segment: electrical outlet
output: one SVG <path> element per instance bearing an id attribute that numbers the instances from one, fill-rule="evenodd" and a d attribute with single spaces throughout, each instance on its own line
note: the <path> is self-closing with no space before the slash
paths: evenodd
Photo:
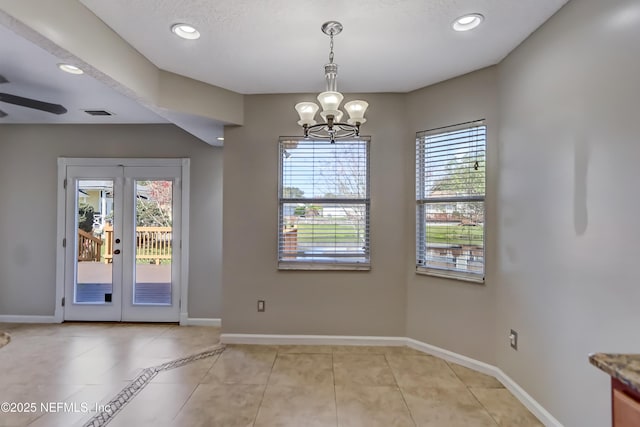
<path id="1" fill-rule="evenodd" d="M 510 345 L 513 349 L 517 351 L 518 349 L 518 334 L 515 330 L 511 329 L 510 332 L 509 337 L 509 341 Z"/>
<path id="2" fill-rule="evenodd" d="M 260 312 L 265 312 L 265 301 L 263 300 L 258 300 L 257 303 L 257 311 Z"/>

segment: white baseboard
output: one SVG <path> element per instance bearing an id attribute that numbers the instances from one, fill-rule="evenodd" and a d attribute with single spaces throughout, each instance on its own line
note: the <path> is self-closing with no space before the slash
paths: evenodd
<path id="1" fill-rule="evenodd" d="M 40 316 L 18 315 L 0 315 L 0 323 L 63 323 L 55 316 Z M 180 325 L 201 326 L 206 326 L 221 327 L 221 319 L 213 318 L 190 318 L 182 319 L 181 317 Z"/>
<path id="2" fill-rule="evenodd" d="M 204 326 L 221 327 L 221 319 L 217 318 L 187 318 L 185 322 L 181 322 L 180 325 L 197 326 Z"/>
<path id="3" fill-rule="evenodd" d="M 556 419 L 540 404 L 512 379 L 508 376 L 500 369 L 496 367 L 460 354 L 418 341 L 410 338 L 406 338 L 406 342 L 408 346 L 415 349 L 463 366 L 481 373 L 495 377 L 499 381 L 533 414 L 547 427 L 562 427 L 562 424 Z"/>
<path id="4" fill-rule="evenodd" d="M 513 380 L 500 369 L 496 368 L 498 374 L 494 376 L 535 416 L 547 427 L 563 427 L 561 423 L 556 419 L 541 405 Z"/>
<path id="5" fill-rule="evenodd" d="M 563 427 L 561 423 L 556 419 L 530 395 L 500 369 L 494 366 L 414 339 L 401 337 L 340 336 L 314 335 L 278 335 L 256 334 L 238 334 L 222 333 L 220 339 L 221 343 L 228 344 L 290 345 L 356 345 L 379 346 L 406 346 L 460 365 L 487 375 L 493 376 L 499 381 L 528 409 L 547 427 Z"/>
<path id="6" fill-rule="evenodd" d="M 54 316 L 20 315 L 0 315 L 0 322 L 7 323 L 62 323 Z"/>
<path id="7" fill-rule="evenodd" d="M 405 345 L 405 339 L 397 337 L 354 336 L 311 335 L 280 335 L 246 334 L 221 334 L 220 341 L 225 344 L 250 344 L 273 345 L 349 345 L 372 346 L 401 346 Z"/>
<path id="8" fill-rule="evenodd" d="M 496 377 L 499 370 L 497 367 L 485 363 L 451 351 L 438 347 L 410 338 L 406 338 L 406 345 L 409 347 L 454 363 L 464 366 L 468 368 L 484 374 Z"/>

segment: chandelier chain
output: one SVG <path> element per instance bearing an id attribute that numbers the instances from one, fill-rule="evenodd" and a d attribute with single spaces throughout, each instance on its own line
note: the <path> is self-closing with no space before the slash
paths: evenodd
<path id="1" fill-rule="evenodd" d="M 334 57 L 334 53 L 333 49 L 334 45 L 333 36 L 334 38 L 333 29 L 330 33 L 330 47 L 329 62 L 332 63 L 333 63 Z"/>

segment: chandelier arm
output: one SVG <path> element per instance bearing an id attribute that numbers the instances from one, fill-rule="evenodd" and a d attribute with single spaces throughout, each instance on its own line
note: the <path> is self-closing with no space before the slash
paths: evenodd
<path id="1" fill-rule="evenodd" d="M 329 129 L 326 123 L 322 123 L 309 126 L 304 134 L 306 139 L 312 138 L 329 140 L 333 143 L 338 139 L 342 139 L 355 136 L 359 137 L 359 125 L 352 125 L 348 123 L 333 123 L 333 127 Z"/>

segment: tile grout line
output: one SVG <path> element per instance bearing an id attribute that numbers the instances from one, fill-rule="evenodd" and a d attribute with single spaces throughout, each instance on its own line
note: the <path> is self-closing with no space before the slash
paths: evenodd
<path id="1" fill-rule="evenodd" d="M 471 388 L 451 367 L 451 366 L 450 362 L 446 361 L 445 361 L 450 370 L 454 373 L 454 374 L 464 385 L 467 390 L 473 397 L 478 403 L 487 413 L 498 427 L 500 426 L 500 424 L 494 417 L 485 405 L 482 403 L 471 389 Z"/>
<path id="2" fill-rule="evenodd" d="M 189 401 L 193 396 L 196 391 L 200 386 L 201 385 L 199 382 L 189 394 L 182 405 L 180 407 L 176 412 L 172 419 L 171 418 L 172 422 L 178 417 Z"/>
<path id="3" fill-rule="evenodd" d="M 467 386 L 465 382 L 465 385 L 467 388 L 469 392 L 473 397 L 487 413 L 495 423 L 497 427 L 498 426 L 502 426 L 489 410 L 478 398 L 472 390 L 471 387 Z"/>
<path id="4" fill-rule="evenodd" d="M 276 354 L 273 362 L 263 390 L 261 398 L 252 423 L 253 427 L 257 421 L 258 416 L 264 400 L 264 396 L 266 395 L 266 390 L 268 386 L 275 364 L 278 358 L 280 353 L 279 349 L 276 348 Z"/>
<path id="5" fill-rule="evenodd" d="M 335 355 L 332 347 L 331 356 L 332 369 L 333 379 L 334 397 L 336 422 L 336 427 L 340 427 L 339 426 L 338 403 L 337 398 L 336 379 L 335 368 Z"/>
<path id="6" fill-rule="evenodd" d="M 387 358 L 388 354 L 386 352 L 384 355 L 384 359 L 387 364 L 402 398 L 406 408 L 413 423 L 416 427 L 418 425 L 408 404 L 402 388 L 398 382 L 395 374 Z"/>
<path id="7" fill-rule="evenodd" d="M 177 411 L 175 415 L 172 419 L 172 421 L 176 421 L 174 420 L 179 416 L 181 412 L 185 407 L 190 399 L 191 399 L 198 388 L 203 384 L 199 381 L 201 381 L 208 376 L 210 371 L 212 370 L 215 365 L 215 363 L 219 360 L 221 352 L 216 356 L 218 356 L 211 366 L 204 375 L 198 382 L 194 388 Z"/>
<path id="8" fill-rule="evenodd" d="M 196 361 L 222 353 L 226 348 L 223 344 L 219 344 L 209 349 L 173 360 L 159 365 L 143 369 L 134 379 L 113 398 L 106 404 L 104 410 L 87 421 L 82 427 L 101 427 L 105 426 L 139 393 L 149 384 L 158 373 L 177 368 Z"/>

